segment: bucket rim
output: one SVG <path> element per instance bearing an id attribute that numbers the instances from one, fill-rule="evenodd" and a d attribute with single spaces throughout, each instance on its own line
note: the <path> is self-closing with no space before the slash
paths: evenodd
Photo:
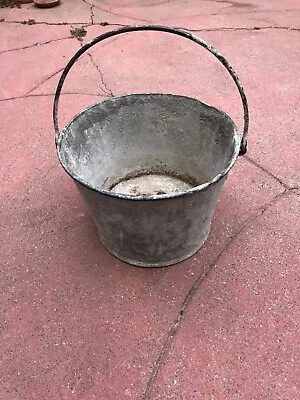
<path id="1" fill-rule="evenodd" d="M 170 199 L 191 195 L 203 191 L 207 189 L 227 175 L 233 166 L 239 155 L 241 138 L 237 128 L 230 116 L 222 110 L 218 108 L 193 97 L 169 93 L 133 93 L 129 94 L 111 97 L 99 102 L 94 103 L 77 113 L 63 128 L 60 133 L 58 138 L 55 143 L 59 161 L 63 168 L 70 177 L 78 183 L 91 190 L 106 196 L 128 200 L 140 201 L 142 200 L 146 201 Z M 137 97 L 142 96 L 171 96 L 195 101 L 222 114 L 232 123 L 233 129 L 234 148 L 229 161 L 225 167 L 214 178 L 209 181 L 180 192 L 166 194 L 144 195 L 134 195 L 118 193 L 95 187 L 80 177 L 66 166 L 61 156 L 60 150 L 64 135 L 72 123 L 85 112 L 101 104 L 133 96 Z"/>

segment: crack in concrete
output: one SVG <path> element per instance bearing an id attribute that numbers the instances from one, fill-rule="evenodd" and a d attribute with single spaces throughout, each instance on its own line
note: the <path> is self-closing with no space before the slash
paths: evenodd
<path id="1" fill-rule="evenodd" d="M 234 27 L 230 28 L 226 27 L 218 28 L 212 28 L 194 29 L 190 29 L 182 27 L 177 27 L 175 28 L 181 29 L 192 32 L 203 32 L 228 31 L 253 31 L 264 30 L 273 29 L 293 31 L 300 31 L 300 28 L 294 28 L 283 26 L 284 27 L 276 26 L 266 26 L 258 27 L 260 26 L 256 26 L 252 27 Z"/>
<path id="2" fill-rule="evenodd" d="M 246 219 L 224 245 L 214 259 L 204 270 L 195 281 L 188 292 L 184 300 L 181 308 L 170 330 L 152 370 L 142 397 L 143 400 L 149 400 L 153 384 L 156 379 L 160 369 L 166 360 L 174 338 L 180 327 L 184 317 L 199 287 L 203 281 L 218 261 L 224 252 L 228 250 L 234 241 L 243 231 L 248 225 L 258 218 L 279 199 L 288 193 L 299 188 L 290 188 L 283 182 L 269 171 L 257 163 L 248 156 L 244 157 L 251 163 L 262 170 L 266 173 L 271 176 L 285 188 L 283 192 L 274 197 L 272 201 L 256 210 L 255 214 Z M 296 28 L 272 26 L 263 26 L 265 27 L 241 28 L 243 27 L 231 28 L 192 29 L 180 28 L 192 32 L 236 31 L 250 31 L 272 29 L 277 29 L 300 32 L 300 28 Z M 9 101 L 34 97 L 45 97 L 54 96 L 54 93 L 42 94 L 32 94 L 32 92 L 54 76 L 63 70 L 64 68 L 61 69 L 52 74 L 23 96 L 18 96 L 4 99 L 0 99 L 0 102 Z M 95 7 L 110 14 L 131 19 L 133 18 L 112 13 L 83 0 L 83 2 L 90 5 L 91 13 L 91 23 L 77 23 L 72 25 L 83 25 L 86 27 L 94 25 L 101 25 L 101 23 L 94 23 L 94 15 L 93 8 Z M 92 62 L 100 74 L 102 84 L 106 90 L 100 89 L 107 95 L 113 96 L 112 92 L 105 83 L 102 72 L 93 59 L 91 54 L 87 53 Z M 10 52 L 50 43 L 55 41 L 67 39 L 68 38 L 63 38 L 41 43 L 37 43 L 17 49 L 6 50 L 0 53 Z M 107 97 L 101 94 L 74 92 L 66 92 L 61 95 L 85 95 Z M 70 23 L 56 23 L 38 22 L 35 24 L 56 25 L 71 25 Z M 110 26 L 127 26 L 122 24 L 106 23 Z M 23 21 L 2 21 L 6 23 L 23 23 Z M 287 11 L 300 11 L 298 10 L 284 10 Z M 138 20 L 148 22 L 147 20 Z"/>
<path id="3" fill-rule="evenodd" d="M 82 1 L 85 3 L 91 5 L 96 8 L 102 11 L 112 15 L 115 16 L 119 17 L 124 18 L 130 19 L 134 21 L 141 21 L 149 23 L 151 23 L 151 21 L 149 20 L 136 18 L 124 15 L 117 13 L 115 13 L 109 9 L 109 10 L 106 9 L 101 7 L 97 4 L 91 3 L 89 1 L 85 0 Z"/>
<path id="4" fill-rule="evenodd" d="M 296 195 L 299 196 L 300 196 L 300 193 L 297 193 L 298 190 L 299 192 L 300 186 L 295 186 L 297 187 L 291 187 L 289 190 L 294 193 L 294 191 Z"/>
<path id="5" fill-rule="evenodd" d="M 94 25 L 94 6 L 91 6 L 91 24 Z"/>
<path id="6" fill-rule="evenodd" d="M 114 96 L 111 89 L 109 88 L 108 87 L 104 81 L 103 73 L 102 72 L 100 68 L 94 61 L 91 53 L 88 52 L 87 54 L 89 57 L 92 63 L 95 67 L 99 73 L 101 78 L 101 82 L 103 86 L 102 88 L 100 84 L 100 89 L 107 95 L 111 97 L 113 97 Z"/>
<path id="7" fill-rule="evenodd" d="M 40 97 L 54 97 L 55 93 L 46 93 L 44 94 L 27 94 L 19 96 L 9 97 L 11 98 L 0 99 L 0 103 L 3 102 L 17 100 L 29 98 Z M 98 93 L 98 94 L 86 92 L 81 92 L 72 91 L 68 92 L 65 92 L 60 95 L 62 97 L 65 95 L 81 95 L 85 96 L 85 95 L 97 97 L 101 97 L 105 98 L 108 97 L 103 95 L 103 94 Z"/>
<path id="8" fill-rule="evenodd" d="M 300 9 L 285 9 L 283 10 L 257 10 L 249 11 L 237 12 L 233 11 L 233 12 L 222 13 L 206 14 L 201 14 L 204 15 L 238 15 L 249 14 L 268 13 L 273 13 L 292 12 L 300 12 Z"/>
<path id="9" fill-rule="evenodd" d="M 58 26 L 65 26 L 78 25 L 91 26 L 92 24 L 88 22 L 84 21 L 86 22 L 54 22 L 40 21 L 36 21 L 34 25 L 39 25 Z M 19 24 L 24 25 L 24 21 L 22 20 L 4 20 L 0 22 L 0 23 L 4 23 Z"/>
<path id="10" fill-rule="evenodd" d="M 270 176 L 283 186 L 284 188 L 288 190 L 293 189 L 290 187 L 285 183 L 282 180 L 267 169 L 258 163 L 250 157 L 248 155 L 244 155 L 245 159 L 253 165 L 261 170 Z"/>
<path id="11" fill-rule="evenodd" d="M 202 28 L 192 29 L 184 27 L 179 26 L 175 26 L 174 28 L 181 29 L 191 32 L 204 32 L 227 31 L 251 31 L 273 29 L 293 31 L 300 31 L 300 27 L 298 28 L 294 28 L 286 26 L 277 26 L 269 25 L 265 26 L 259 27 L 261 26 L 245 27 L 230 27 L 208 28 Z M 112 26 L 123 27 L 128 26 L 128 24 L 124 24 L 112 22 L 111 23 L 107 22 L 97 22 L 89 23 L 85 22 L 77 23 L 79 22 L 73 23 L 65 23 L 67 22 L 59 23 L 38 22 L 37 21 L 35 25 L 61 26 L 70 26 L 75 25 L 81 26 L 85 28 L 92 26 Z M 7 20 L 1 22 L 3 23 L 9 23 L 22 24 L 23 26 L 23 21 L 15 21 L 17 20 L 9 21 L 5 21 Z"/>
<path id="12" fill-rule="evenodd" d="M 84 4 L 87 4 L 85 5 L 89 6 L 91 15 L 90 14 L 91 24 L 92 26 L 94 23 L 94 10 L 93 12 L 94 5 L 90 3 L 85 0 L 82 0 Z"/>
<path id="13" fill-rule="evenodd" d="M 33 92 L 33 91 L 37 89 L 46 82 L 53 77 L 64 70 L 65 67 L 63 67 L 53 73 L 49 76 L 45 78 L 42 82 L 38 83 L 35 87 L 29 90 L 29 91 L 25 94 L 28 95 Z"/>
<path id="14" fill-rule="evenodd" d="M 115 22 L 107 23 L 109 22 L 95 22 L 91 23 L 87 22 L 66 22 L 58 23 L 60 22 L 55 23 L 55 22 L 52 23 L 44 21 L 39 21 L 41 22 L 37 22 L 33 25 L 37 25 L 58 26 L 78 26 L 89 27 L 94 25 L 101 26 L 122 26 L 120 27 L 128 26 L 127 24 L 123 24 Z M 0 22 L 0 23 L 15 24 L 19 24 L 24 25 L 24 21 L 14 20 L 4 20 Z M 94 19 L 94 15 L 93 13 L 93 17 Z"/>
<path id="15" fill-rule="evenodd" d="M 154 365 L 142 396 L 142 400 L 150 400 L 151 389 L 160 369 L 166 360 L 170 349 L 172 345 L 174 337 L 178 330 L 192 300 L 200 285 L 212 269 L 214 268 L 224 252 L 227 251 L 236 238 L 242 233 L 247 226 L 259 217 L 281 198 L 296 189 L 286 189 L 277 195 L 267 204 L 257 209 L 255 213 L 245 220 L 224 245 L 212 262 L 208 265 L 195 281 L 188 292 L 183 302 L 182 306 L 172 327 L 170 330 L 167 338 L 161 349 L 160 353 Z"/>
<path id="16" fill-rule="evenodd" d="M 100 69 L 96 64 L 93 59 L 91 54 L 89 53 L 87 53 L 92 63 L 100 74 L 101 78 L 101 82 L 103 86 L 103 87 L 99 86 L 102 91 L 106 96 L 101 95 L 102 97 L 106 97 L 108 96 L 112 97 L 114 96 L 112 92 L 107 86 L 104 81 L 103 75 L 101 70 Z M 33 91 L 37 89 L 46 82 L 53 77 L 64 70 L 65 67 L 60 68 L 60 69 L 53 73 L 25 94 L 27 95 L 31 94 Z M 81 94 L 85 94 L 83 91 Z"/>
<path id="17" fill-rule="evenodd" d="M 104 82 L 103 77 L 103 75 L 100 69 L 94 62 L 90 53 L 86 53 L 90 56 L 91 61 L 98 71 L 100 73 L 102 85 L 103 85 L 105 89 L 103 89 L 100 85 L 100 88 L 106 95 L 114 97 L 113 96 L 112 91 L 108 88 Z M 37 89 L 50 79 L 54 77 L 56 75 L 63 71 L 65 67 L 63 67 L 53 73 L 47 77 L 41 82 L 36 85 L 36 86 L 29 90 L 26 94 L 27 95 L 31 94 L 33 91 Z M 80 41 L 80 45 L 82 46 L 82 44 Z"/>
<path id="18" fill-rule="evenodd" d="M 204 270 L 195 281 L 188 292 L 184 300 L 181 308 L 174 322 L 162 347 L 158 357 L 155 362 L 149 378 L 142 396 L 142 400 L 150 400 L 151 390 L 160 369 L 166 360 L 172 345 L 175 336 L 187 311 L 189 306 L 193 300 L 194 296 L 203 280 L 216 265 L 223 253 L 228 250 L 234 241 L 244 230 L 247 226 L 259 217 L 278 200 L 291 191 L 291 189 L 286 189 L 277 195 L 267 204 L 257 209 L 255 213 L 249 217 L 241 224 L 224 245 L 214 259 Z"/>
<path id="19" fill-rule="evenodd" d="M 43 42 L 37 42 L 30 45 L 25 46 L 18 48 L 11 49 L 0 51 L 0 54 L 2 54 L 15 51 L 28 49 L 34 47 L 45 45 L 50 43 L 59 41 L 69 39 L 73 39 L 73 37 L 69 36 L 67 37 L 55 39 L 53 39 Z"/>
<path id="20" fill-rule="evenodd" d="M 100 75 L 101 79 L 102 88 L 100 84 L 99 86 L 103 93 L 105 93 L 106 96 L 114 97 L 114 96 L 110 88 L 108 88 L 108 87 L 104 81 L 104 77 L 102 72 L 100 68 L 95 62 L 90 52 L 85 53 L 87 54 L 90 59 L 91 62 L 95 68 L 96 68 Z M 80 47 L 84 46 L 83 45 L 82 41 L 81 43 L 80 41 Z M 86 0 L 82 0 L 84 1 Z M 109 44 L 108 42 L 107 44 Z"/>

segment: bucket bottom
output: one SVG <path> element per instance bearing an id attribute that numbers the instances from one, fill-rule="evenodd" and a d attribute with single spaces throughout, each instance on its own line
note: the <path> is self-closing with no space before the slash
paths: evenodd
<path id="1" fill-rule="evenodd" d="M 208 228 L 203 237 L 203 239 L 198 246 L 188 253 L 176 258 L 167 260 L 160 262 L 151 262 L 139 261 L 135 259 L 131 259 L 123 256 L 123 255 L 108 246 L 107 245 L 98 228 L 98 234 L 101 241 L 107 250 L 114 256 L 120 260 L 131 265 L 141 267 L 148 267 L 152 268 L 165 267 L 179 263 L 189 258 L 199 251 L 205 243 L 208 238 L 210 230 L 210 224 Z"/>
<path id="2" fill-rule="evenodd" d="M 126 177 L 111 186 L 110 190 L 113 192 L 123 194 L 140 196 L 141 195 L 159 195 L 183 192 L 191 188 L 197 184 L 192 179 L 178 176 L 174 174 L 168 174 L 156 173 L 152 172 L 148 173 L 142 172 L 144 173 L 136 173 Z"/>

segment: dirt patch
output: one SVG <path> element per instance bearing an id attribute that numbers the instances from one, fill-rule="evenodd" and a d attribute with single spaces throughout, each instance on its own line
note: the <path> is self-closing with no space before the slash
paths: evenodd
<path id="1" fill-rule="evenodd" d="M 21 22 L 22 24 L 27 25 L 25 24 L 30 25 L 35 25 L 36 23 L 37 22 L 33 19 L 29 19 L 27 22 L 26 20 Z"/>
<path id="2" fill-rule="evenodd" d="M 70 30 L 71 35 L 81 41 L 83 38 L 84 37 L 86 36 L 87 32 L 84 27 L 74 28 L 72 27 Z"/>
<path id="3" fill-rule="evenodd" d="M 8 7 L 12 8 L 17 7 L 17 8 L 21 8 L 21 2 L 20 2 L 16 0 L 0 0 L 0 8 Z"/>

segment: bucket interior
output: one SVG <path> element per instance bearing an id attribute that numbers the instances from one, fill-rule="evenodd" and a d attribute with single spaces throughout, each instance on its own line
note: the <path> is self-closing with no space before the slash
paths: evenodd
<path id="1" fill-rule="evenodd" d="M 93 189 L 110 191 L 130 195 L 161 195 L 180 192 L 213 180 L 217 176 L 230 168 L 238 154 L 239 144 L 239 137 L 235 126 L 231 119 L 224 113 L 195 99 L 167 94 L 136 94 L 109 99 L 92 106 L 78 114 L 64 129 L 58 143 L 58 152 L 61 163 L 71 176 Z"/>

